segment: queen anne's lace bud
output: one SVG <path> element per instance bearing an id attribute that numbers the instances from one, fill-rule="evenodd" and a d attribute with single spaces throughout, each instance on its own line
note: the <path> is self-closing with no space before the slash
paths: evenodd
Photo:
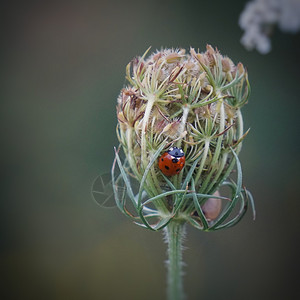
<path id="1" fill-rule="evenodd" d="M 164 227 L 173 219 L 183 219 L 200 229 L 213 230 L 233 225 L 241 218 L 247 206 L 248 193 L 241 185 L 241 170 L 237 156 L 241 149 L 241 145 L 244 138 L 242 115 L 240 109 L 247 102 L 250 89 L 246 70 L 241 63 L 235 65 L 230 59 L 208 45 L 206 52 L 200 53 L 191 48 L 189 53 L 182 49 L 162 49 L 145 58 L 148 51 L 141 57 L 135 58 L 127 67 L 128 86 L 122 90 L 118 99 L 117 112 L 118 122 L 117 131 L 119 140 L 126 157 L 123 165 L 116 151 L 116 159 L 122 175 L 113 179 L 115 183 L 115 195 L 118 206 L 126 214 L 150 229 L 158 230 Z M 168 177 L 164 176 L 158 167 L 158 157 L 172 146 L 181 147 L 185 154 L 186 163 L 179 175 Z M 126 197 L 120 198 L 118 188 L 120 181 L 124 183 L 133 208 L 133 213 L 127 208 Z M 222 185 L 231 187 L 232 199 L 221 197 L 217 192 Z M 241 210 L 236 217 L 224 225 L 229 214 L 239 202 Z M 237 183 L 225 182 L 237 162 Z M 134 194 L 131 187 L 133 179 L 140 183 L 138 194 Z M 158 219 L 158 223 L 149 222 L 154 218 Z"/>

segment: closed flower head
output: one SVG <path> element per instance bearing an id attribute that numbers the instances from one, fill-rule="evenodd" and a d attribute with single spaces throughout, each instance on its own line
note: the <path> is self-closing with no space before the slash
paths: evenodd
<path id="1" fill-rule="evenodd" d="M 199 229 L 209 231 L 231 226 L 238 222 L 247 208 L 248 199 L 253 200 L 248 191 L 242 188 L 240 163 L 238 157 L 243 140 L 248 132 L 244 132 L 241 108 L 247 103 L 250 91 L 247 72 L 241 63 L 235 65 L 232 60 L 208 44 L 206 51 L 201 53 L 192 47 L 188 52 L 183 49 L 163 49 L 148 56 L 149 48 L 142 57 L 137 57 L 128 64 L 126 70 L 127 86 L 120 91 L 117 107 L 117 133 L 120 144 L 125 154 L 125 160 L 122 162 L 116 149 L 116 158 L 113 168 L 113 178 L 116 187 L 121 180 L 126 188 L 126 197 L 119 197 L 115 186 L 115 196 L 119 208 L 137 223 L 153 230 L 159 230 L 173 220 L 188 222 Z M 218 191 L 225 185 L 231 192 L 231 197 L 222 197 Z M 237 181 L 226 181 L 235 166 L 237 170 Z M 131 187 L 133 181 L 139 182 L 138 194 L 134 193 Z M 240 207 L 237 214 L 228 221 L 235 205 Z M 121 172 L 117 178 L 114 172 L 117 165 Z M 132 208 L 130 213 L 128 207 L 129 203 Z"/>

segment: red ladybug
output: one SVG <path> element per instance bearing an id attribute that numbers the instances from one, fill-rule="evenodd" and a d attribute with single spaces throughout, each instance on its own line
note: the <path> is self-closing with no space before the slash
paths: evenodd
<path id="1" fill-rule="evenodd" d="M 163 154 L 159 159 L 158 165 L 163 174 L 167 176 L 172 176 L 177 174 L 181 171 L 185 164 L 185 155 L 182 149 L 175 147 L 171 147 L 168 151 Z"/>

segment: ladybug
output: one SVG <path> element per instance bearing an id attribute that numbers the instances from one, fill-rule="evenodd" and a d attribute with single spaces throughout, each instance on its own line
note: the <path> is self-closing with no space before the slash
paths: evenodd
<path id="1" fill-rule="evenodd" d="M 175 147 L 171 147 L 167 152 L 163 153 L 161 157 L 159 159 L 158 165 L 163 174 L 167 176 L 172 176 L 177 174 L 181 171 L 185 164 L 185 155 L 182 149 Z"/>

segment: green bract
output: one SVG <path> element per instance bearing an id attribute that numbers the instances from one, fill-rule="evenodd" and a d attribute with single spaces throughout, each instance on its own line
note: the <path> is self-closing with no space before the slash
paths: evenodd
<path id="1" fill-rule="evenodd" d="M 121 161 L 118 148 L 112 170 L 113 185 L 116 202 L 120 210 L 139 224 L 152 230 L 160 230 L 173 220 L 187 222 L 199 229 L 207 231 L 220 229 L 234 225 L 239 221 L 247 210 L 248 200 L 253 204 L 252 196 L 242 185 L 242 173 L 238 155 L 241 149 L 243 140 L 248 132 L 244 133 L 241 109 L 247 102 L 250 91 L 247 72 L 241 63 L 235 65 L 228 57 L 222 56 L 219 52 L 208 45 L 205 53 L 198 53 L 191 47 L 189 54 L 182 49 L 165 49 L 152 54 L 146 59 L 147 52 L 141 57 L 135 58 L 126 68 L 127 87 L 122 90 L 118 99 L 117 112 L 118 121 L 117 130 L 118 139 L 126 157 Z M 180 174 L 172 177 L 165 177 L 158 167 L 158 158 L 171 146 L 182 147 L 186 157 L 186 164 Z M 218 192 L 221 186 L 228 186 L 231 191 L 231 197 L 222 197 Z M 227 179 L 236 167 L 236 182 Z M 138 181 L 138 190 L 134 192 L 133 183 Z M 115 174 L 116 164 L 120 170 L 120 175 Z M 125 187 L 124 193 L 120 193 L 120 187 Z"/>

